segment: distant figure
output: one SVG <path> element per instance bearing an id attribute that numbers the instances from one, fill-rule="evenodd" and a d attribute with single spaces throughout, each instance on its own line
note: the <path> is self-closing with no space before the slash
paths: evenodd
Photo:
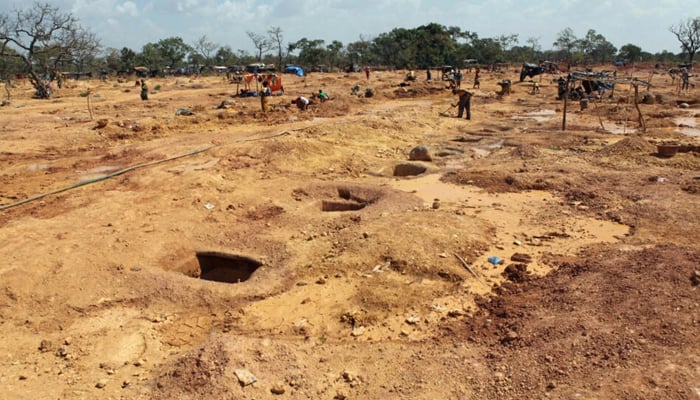
<path id="1" fill-rule="evenodd" d="M 687 68 L 683 67 L 681 70 L 681 75 L 682 83 L 681 90 L 686 90 L 686 92 L 689 88 L 689 73 Z"/>
<path id="2" fill-rule="evenodd" d="M 406 81 L 414 81 L 416 80 L 415 71 L 413 70 L 409 70 L 406 77 Z"/>
<path id="3" fill-rule="evenodd" d="M 317 97 L 318 97 L 320 102 L 324 102 L 330 99 L 327 93 L 321 89 L 319 89 Z"/>
<path id="4" fill-rule="evenodd" d="M 146 84 L 144 79 L 141 79 L 140 83 L 141 85 L 141 91 L 140 95 L 142 100 L 148 100 L 148 88 Z"/>
<path id="5" fill-rule="evenodd" d="M 370 68 L 369 66 L 365 66 L 364 70 L 366 77 L 367 81 L 368 80 L 370 79 Z"/>
<path id="6" fill-rule="evenodd" d="M 458 106 L 458 114 L 457 118 L 461 118 L 464 114 L 465 109 L 466 111 L 466 119 L 469 120 L 471 119 L 471 115 L 470 102 L 472 95 L 473 94 L 463 89 L 456 89 L 456 88 L 452 90 L 452 93 L 459 96 L 458 103 L 453 105 L 453 107 Z"/>
<path id="7" fill-rule="evenodd" d="M 268 86 L 268 82 L 263 80 L 262 84 L 263 88 L 260 92 L 261 108 L 264 113 L 268 112 L 270 108 L 269 105 L 269 96 L 271 96 L 271 91 L 269 87 Z"/>
<path id="8" fill-rule="evenodd" d="M 476 66 L 475 70 L 474 83 L 473 88 L 480 88 L 480 68 Z"/>
<path id="9" fill-rule="evenodd" d="M 454 75 L 455 83 L 456 88 L 460 88 L 463 75 L 461 71 L 458 69 Z"/>
<path id="10" fill-rule="evenodd" d="M 533 94 L 539 94 L 540 92 L 539 83 L 535 81 L 533 81 L 532 95 Z"/>
<path id="11" fill-rule="evenodd" d="M 431 81 L 431 73 L 430 68 L 426 68 L 426 75 L 427 81 Z"/>
<path id="12" fill-rule="evenodd" d="M 295 99 L 291 101 L 291 104 L 296 104 L 296 105 L 299 109 L 303 111 L 307 110 L 310 103 L 309 99 L 303 96 L 300 96 Z"/>

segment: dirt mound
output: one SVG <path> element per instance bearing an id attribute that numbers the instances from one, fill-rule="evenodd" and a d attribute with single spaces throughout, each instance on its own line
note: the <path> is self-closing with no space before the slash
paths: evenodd
<path id="1" fill-rule="evenodd" d="M 647 249 L 619 250 L 603 248 L 588 251 L 586 259 L 573 260 L 551 260 L 559 266 L 556 271 L 541 279 L 512 279 L 498 290 L 499 296 L 481 299 L 479 315 L 463 324 L 451 323 L 451 331 L 463 340 L 484 345 L 484 365 L 491 369 L 491 375 L 478 383 L 485 398 L 570 398 L 574 392 L 587 398 L 598 398 L 598 393 L 607 393 L 604 397 L 621 399 L 644 398 L 692 398 L 696 393 L 689 372 L 658 367 L 664 365 L 699 365 L 698 344 L 694 337 L 697 323 L 697 286 L 692 285 L 700 253 L 694 250 L 663 245 Z M 684 352 L 667 352 L 663 349 L 669 346 L 684 348 Z M 580 384 L 587 381 L 597 383 L 589 387 Z M 644 292 L 644 301 L 638 298 L 638 292 Z M 666 310 L 679 310 L 670 314 Z"/>
<path id="2" fill-rule="evenodd" d="M 511 150 L 509 154 L 511 157 L 523 159 L 535 159 L 540 157 L 541 153 L 537 147 L 532 145 L 524 144 L 519 144 Z"/>
<path id="3" fill-rule="evenodd" d="M 632 135 L 634 136 L 629 136 L 611 145 L 605 147 L 595 152 L 597 155 L 608 156 L 622 156 L 644 154 L 651 154 L 656 152 L 656 146 L 639 135 Z"/>

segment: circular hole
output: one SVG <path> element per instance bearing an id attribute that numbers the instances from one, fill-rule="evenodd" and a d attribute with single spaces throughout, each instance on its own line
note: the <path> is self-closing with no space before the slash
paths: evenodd
<path id="1" fill-rule="evenodd" d="M 239 283 L 248 280 L 252 275 L 263 263 L 249 257 L 233 254 L 229 254 L 218 252 L 197 252 L 196 257 L 199 264 L 200 273 L 199 277 L 203 280 L 227 283 Z"/>

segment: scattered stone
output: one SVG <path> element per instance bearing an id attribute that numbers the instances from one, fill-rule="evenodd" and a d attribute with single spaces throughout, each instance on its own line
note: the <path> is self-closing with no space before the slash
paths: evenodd
<path id="1" fill-rule="evenodd" d="M 0 103 L 0 107 L 5 106 L 9 106 L 11 104 L 10 100 L 4 99 L 6 100 L 4 100 Z"/>
<path id="2" fill-rule="evenodd" d="M 343 370 L 342 376 L 346 383 L 347 382 L 351 382 L 355 380 L 356 376 L 356 374 L 350 371 L 346 370 L 344 372 Z"/>
<path id="3" fill-rule="evenodd" d="M 217 106 L 217 109 L 228 109 L 234 106 L 235 105 L 235 101 L 228 99 L 224 100 Z"/>
<path id="4" fill-rule="evenodd" d="M 407 318 L 406 318 L 405 322 L 411 325 L 414 325 L 420 322 L 420 318 L 415 316 L 411 316 Z"/>
<path id="5" fill-rule="evenodd" d="M 365 331 L 365 327 L 363 326 L 355 326 L 357 327 L 353 327 L 351 334 L 353 337 L 357 337 L 363 335 Z"/>
<path id="6" fill-rule="evenodd" d="M 326 279 L 323 277 L 321 277 L 316 280 L 317 285 L 318 284 L 322 284 L 321 285 L 326 283 Z"/>
<path id="7" fill-rule="evenodd" d="M 439 209 L 440 207 L 440 201 L 437 199 L 435 199 L 432 204 L 432 208 L 435 209 Z"/>
<path id="8" fill-rule="evenodd" d="M 462 309 L 454 309 L 449 311 L 448 312 L 448 316 L 453 318 L 463 316 L 467 315 L 466 314 L 466 312 Z"/>
<path id="9" fill-rule="evenodd" d="M 56 352 L 56 355 L 62 358 L 66 358 L 69 355 L 70 351 L 69 346 L 63 345 L 59 347 Z"/>
<path id="10" fill-rule="evenodd" d="M 691 278 L 691 281 L 694 286 L 696 286 L 700 285 L 700 270 L 695 270 Z"/>
<path id="11" fill-rule="evenodd" d="M 432 157 L 427 147 L 423 145 L 419 145 L 410 150 L 409 155 L 409 160 L 422 161 L 432 161 Z"/>
<path id="12" fill-rule="evenodd" d="M 273 385 L 270 390 L 271 393 L 277 395 L 281 395 L 285 393 L 285 389 L 283 385 L 279 383 Z"/>
<path id="13" fill-rule="evenodd" d="M 105 387 L 107 385 L 108 381 L 107 379 L 101 379 L 96 383 L 95 387 L 101 389 Z"/>
<path id="14" fill-rule="evenodd" d="M 521 241 L 517 240 L 514 240 L 513 244 L 517 246 L 520 246 L 522 244 Z"/>
<path id="15" fill-rule="evenodd" d="M 133 363 L 134 366 L 139 367 L 144 365 L 145 364 L 145 360 L 141 359 L 138 360 Z"/>
<path id="16" fill-rule="evenodd" d="M 38 348 L 39 351 L 43 353 L 51 351 L 51 348 L 52 346 L 50 341 L 43 339 L 45 340 L 42 340 L 39 347 Z"/>
<path id="17" fill-rule="evenodd" d="M 190 116 L 195 115 L 193 114 L 195 113 L 190 110 L 185 108 L 181 108 L 176 111 L 176 115 L 181 116 Z"/>
<path id="18" fill-rule="evenodd" d="M 687 103 L 683 102 L 683 103 L 678 104 L 679 108 L 685 109 L 690 108 L 690 105 Z"/>
<path id="19" fill-rule="evenodd" d="M 130 385 L 130 381 L 128 380 L 124 380 L 121 385 L 121 388 L 125 388 L 129 386 Z"/>
<path id="20" fill-rule="evenodd" d="M 29 378 L 25 375 L 19 375 L 18 378 L 20 380 L 26 380 Z"/>
<path id="21" fill-rule="evenodd" d="M 257 378 L 251 373 L 248 370 L 244 369 L 236 369 L 234 372 L 241 386 L 247 386 L 256 382 Z"/>
<path id="22" fill-rule="evenodd" d="M 519 335 L 515 332 L 511 330 L 512 331 L 508 331 L 501 341 L 504 343 L 506 343 L 510 342 L 519 338 Z"/>
<path id="23" fill-rule="evenodd" d="M 514 253 L 511 257 L 511 261 L 527 264 L 531 262 L 532 262 L 532 258 L 529 254 L 523 253 Z"/>

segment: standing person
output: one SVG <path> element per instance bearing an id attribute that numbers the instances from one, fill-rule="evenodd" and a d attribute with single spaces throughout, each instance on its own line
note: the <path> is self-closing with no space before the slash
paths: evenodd
<path id="1" fill-rule="evenodd" d="M 476 66 L 475 71 L 474 82 L 473 89 L 480 88 L 480 68 Z"/>
<path id="2" fill-rule="evenodd" d="M 148 88 L 146 84 L 144 79 L 142 79 L 140 80 L 141 86 L 141 91 L 140 95 L 142 100 L 148 100 Z"/>
<path id="3" fill-rule="evenodd" d="M 370 68 L 369 66 L 365 66 L 364 70 L 366 77 L 367 81 L 368 80 L 370 79 Z"/>
<path id="4" fill-rule="evenodd" d="M 465 109 L 466 111 L 466 119 L 471 121 L 471 116 L 470 101 L 473 94 L 463 89 L 458 89 L 454 88 L 452 93 L 459 96 L 458 103 L 453 105 L 453 107 L 458 106 L 458 114 L 457 118 L 461 118 L 464 114 Z"/>
<path id="5" fill-rule="evenodd" d="M 455 74 L 455 84 L 456 88 L 461 88 L 461 83 L 463 75 L 462 72 L 458 69 Z"/>
<path id="6" fill-rule="evenodd" d="M 426 73 L 427 81 L 431 81 L 431 72 L 429 67 L 426 68 Z"/>
<path id="7" fill-rule="evenodd" d="M 683 67 L 681 70 L 681 74 L 682 82 L 681 90 L 686 90 L 686 92 L 689 88 L 689 73 L 687 68 Z"/>
<path id="8" fill-rule="evenodd" d="M 271 91 L 268 85 L 268 81 L 263 81 L 262 84 L 263 88 L 260 92 L 259 97 L 260 95 L 262 113 L 263 112 L 268 112 L 270 107 L 269 106 L 269 96 L 271 96 Z"/>

